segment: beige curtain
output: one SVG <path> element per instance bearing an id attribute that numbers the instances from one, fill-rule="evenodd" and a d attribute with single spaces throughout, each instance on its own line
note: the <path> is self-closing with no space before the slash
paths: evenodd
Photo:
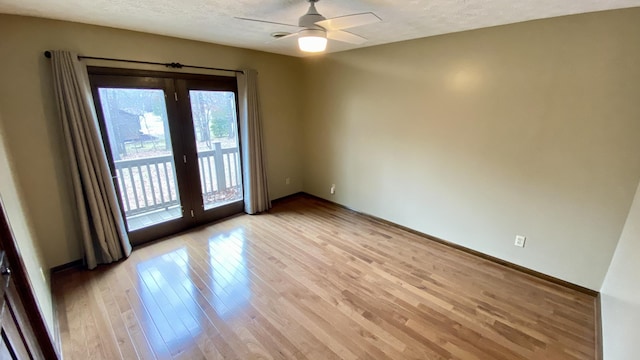
<path id="1" fill-rule="evenodd" d="M 86 264 L 89 269 L 95 268 L 97 264 L 114 262 L 131 254 L 131 247 L 117 200 L 100 133 L 90 88 L 86 67 L 78 60 L 77 55 L 66 51 L 52 51 L 52 65 L 55 94 L 69 157 L 76 204 L 79 216 Z"/>
<path id="2" fill-rule="evenodd" d="M 260 111 L 257 88 L 257 72 L 251 69 L 247 69 L 237 75 L 238 89 L 239 119 L 242 151 L 245 212 L 249 214 L 256 214 L 271 209 L 271 202 L 269 197 L 265 161 Z"/>

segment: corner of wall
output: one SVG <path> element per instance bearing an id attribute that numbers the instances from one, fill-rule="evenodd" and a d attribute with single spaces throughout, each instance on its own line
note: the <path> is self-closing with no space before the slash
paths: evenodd
<path id="1" fill-rule="evenodd" d="M 603 341 L 603 353 L 605 359 L 635 359 L 640 348 L 637 341 L 637 325 L 640 321 L 640 289 L 638 285 L 640 281 L 640 263 L 637 258 L 640 253 L 640 182 L 615 251 L 612 258 L 601 289 L 601 304 L 602 308 L 601 317 Z"/>

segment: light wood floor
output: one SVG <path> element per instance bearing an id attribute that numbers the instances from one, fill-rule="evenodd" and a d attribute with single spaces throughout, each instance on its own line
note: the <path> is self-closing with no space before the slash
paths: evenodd
<path id="1" fill-rule="evenodd" d="M 269 214 L 254 216 L 244 215 L 135 250 L 128 260 L 93 271 L 69 271 L 55 275 L 54 284 L 64 359 L 202 359 L 338 359 L 594 359 L 594 298 L 490 262 L 311 198 L 295 198 L 278 204 Z"/>

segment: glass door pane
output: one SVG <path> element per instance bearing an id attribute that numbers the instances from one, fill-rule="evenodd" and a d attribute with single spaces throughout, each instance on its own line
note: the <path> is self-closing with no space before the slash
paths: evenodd
<path id="1" fill-rule="evenodd" d="M 189 90 L 191 116 L 194 128 L 199 170 L 199 178 L 204 211 L 243 200 L 242 180 L 238 134 L 236 103 L 235 93 L 231 91 Z"/>
<path id="2" fill-rule="evenodd" d="M 115 182 L 119 190 L 121 201 L 129 231 L 134 231 L 182 217 L 181 199 L 177 181 L 173 150 L 171 141 L 164 89 L 110 88 L 97 87 L 110 149 L 115 169 Z"/>

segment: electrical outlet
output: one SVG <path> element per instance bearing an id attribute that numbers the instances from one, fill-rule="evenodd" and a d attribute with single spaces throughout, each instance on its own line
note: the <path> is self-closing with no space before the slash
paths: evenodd
<path id="1" fill-rule="evenodd" d="M 526 237 L 521 235 L 516 235 L 515 241 L 514 245 L 520 247 L 524 248 L 525 247 Z"/>
<path id="2" fill-rule="evenodd" d="M 334 184 L 332 184 L 330 190 L 330 194 L 334 195 L 336 190 L 336 185 Z"/>
<path id="3" fill-rule="evenodd" d="M 285 184 L 288 185 L 290 184 L 291 180 L 288 176 L 285 180 Z"/>

